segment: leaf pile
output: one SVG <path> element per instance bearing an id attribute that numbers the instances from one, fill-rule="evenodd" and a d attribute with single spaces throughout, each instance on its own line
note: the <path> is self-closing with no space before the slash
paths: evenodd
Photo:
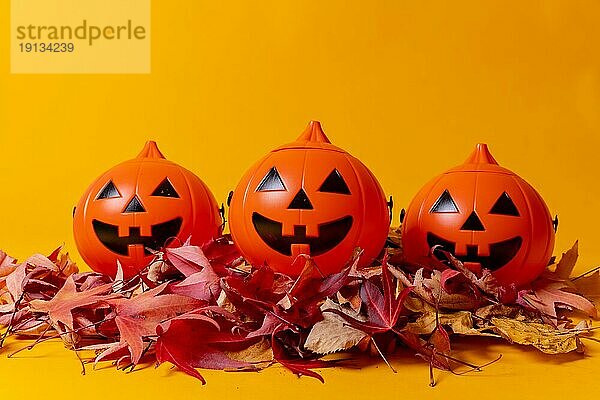
<path id="1" fill-rule="evenodd" d="M 590 299 L 600 298 L 600 279 L 598 270 L 570 279 L 577 257 L 577 243 L 537 280 L 525 288 L 499 286 L 489 270 L 473 273 L 451 254 L 436 249 L 427 265 L 409 265 L 403 261 L 397 231 L 391 230 L 388 248 L 380 260 L 365 268 L 357 267 L 362 252 L 357 250 L 344 269 L 335 275 L 323 277 L 311 258 L 300 255 L 295 261 L 302 272 L 296 280 L 265 267 L 246 265 L 228 235 L 199 248 L 186 242 L 180 247 L 162 249 L 138 276 L 125 281 L 120 265 L 115 279 L 93 272 L 81 272 L 60 247 L 48 256 L 34 255 L 21 263 L 0 251 L 0 325 L 5 327 L 0 344 L 9 336 L 36 339 L 33 343 L 8 355 L 13 355 L 47 340 L 60 338 L 79 358 L 84 374 L 86 364 L 110 361 L 119 369 L 132 370 L 139 365 L 169 363 L 205 383 L 198 369 L 214 369 L 230 371 L 256 371 L 278 363 L 299 376 L 304 375 L 324 381 L 316 369 L 339 365 L 363 352 L 380 357 L 394 370 L 387 357 L 399 347 L 406 347 L 429 364 L 432 385 L 434 368 L 463 373 L 483 367 L 463 362 L 452 351 L 453 336 L 491 336 L 521 345 L 529 345 L 549 354 L 584 351 L 582 341 L 592 332 L 591 322 L 585 319 L 575 325 L 567 315 L 576 312 L 591 318 L 597 317 L 597 311 Z M 323 356 L 344 351 L 344 360 Z"/>

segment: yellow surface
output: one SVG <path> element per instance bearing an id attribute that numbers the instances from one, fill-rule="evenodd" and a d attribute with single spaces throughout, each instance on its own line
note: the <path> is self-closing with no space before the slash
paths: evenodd
<path id="1" fill-rule="evenodd" d="M 579 237 L 582 256 L 577 271 L 582 272 L 600 262 L 598 151 L 600 144 L 600 3 L 591 1 L 415 2 L 393 1 L 361 2 L 339 1 L 261 2 L 154 1 L 152 11 L 152 73 L 148 75 L 9 75 L 9 1 L 0 2 L 0 227 L 0 245 L 21 259 L 34 252 L 48 252 L 62 242 L 76 254 L 71 231 L 71 209 L 91 180 L 115 163 L 136 155 L 147 138 L 156 139 L 166 156 L 197 172 L 222 200 L 249 165 L 270 149 L 296 137 L 310 119 L 320 119 L 332 141 L 362 159 L 374 172 L 400 209 L 431 176 L 463 161 L 477 141 L 488 142 L 496 159 L 534 184 L 560 218 L 557 254 Z M 590 343 L 590 357 L 547 357 L 530 350 L 481 341 L 461 343 L 464 359 L 483 361 L 504 353 L 503 360 L 468 378 L 439 373 L 439 386 L 427 388 L 427 366 L 406 355 L 396 360 L 398 374 L 392 374 L 381 362 L 358 370 L 325 370 L 326 386 L 306 378 L 300 380 L 277 367 L 254 375 L 207 372 L 208 386 L 161 366 L 126 375 L 106 368 L 81 377 L 77 360 L 59 344 L 46 344 L 14 360 L 0 359 L 3 398 L 201 398 L 416 398 L 417 394 L 438 398 L 584 398 L 598 394 L 597 375 L 600 371 L 600 346 Z"/>

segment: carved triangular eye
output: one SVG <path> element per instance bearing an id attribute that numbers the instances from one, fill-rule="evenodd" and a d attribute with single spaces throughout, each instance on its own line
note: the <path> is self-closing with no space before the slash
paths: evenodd
<path id="1" fill-rule="evenodd" d="M 265 176 L 257 187 L 256 191 L 280 191 L 287 190 L 280 175 L 275 167 L 272 167 Z"/>
<path id="2" fill-rule="evenodd" d="M 503 192 L 495 203 L 490 211 L 490 214 L 506 215 L 513 216 L 520 216 L 519 212 L 514 203 L 510 197 L 506 192 Z"/>
<path id="3" fill-rule="evenodd" d="M 458 213 L 459 211 L 457 206 L 455 202 L 451 196 L 448 190 L 445 190 L 431 208 L 430 213 Z"/>
<path id="4" fill-rule="evenodd" d="M 337 169 L 334 169 L 328 176 L 325 180 L 320 187 L 318 191 L 323 192 L 343 194 L 351 194 L 351 193 L 346 183 L 341 175 Z"/>
<path id="5" fill-rule="evenodd" d="M 165 178 L 156 188 L 152 193 L 151 196 L 170 197 L 175 198 L 179 198 L 178 194 L 172 185 L 168 178 Z"/>
<path id="6" fill-rule="evenodd" d="M 97 199 L 102 199 L 117 198 L 121 197 L 121 195 L 114 184 L 111 179 L 104 187 L 100 192 L 96 198 Z"/>

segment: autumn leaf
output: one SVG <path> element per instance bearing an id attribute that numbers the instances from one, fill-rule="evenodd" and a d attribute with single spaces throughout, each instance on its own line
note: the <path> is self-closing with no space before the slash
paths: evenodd
<path id="1" fill-rule="evenodd" d="M 186 277 L 199 272 L 205 267 L 210 266 L 210 262 L 200 247 L 191 245 L 184 245 L 184 246 L 172 248 L 164 248 L 164 259 L 171 264 Z"/>
<path id="2" fill-rule="evenodd" d="M 323 314 L 325 319 L 318 322 L 312 327 L 304 345 L 305 348 L 317 354 L 328 354 L 349 349 L 358 344 L 361 340 L 367 336 L 366 333 L 351 327 L 346 323 L 345 319 L 334 313 L 328 312 Z M 321 306 L 321 310 L 330 310 L 334 309 L 346 314 L 351 318 L 362 320 L 358 312 L 341 306 L 328 298 Z"/>
<path id="3" fill-rule="evenodd" d="M 568 280 L 571 275 L 573 270 L 575 266 L 579 255 L 578 250 L 578 241 L 576 241 L 572 247 L 564 253 L 562 255 L 560 259 L 555 268 L 554 272 L 547 272 L 543 277 L 556 280 Z"/>
<path id="4" fill-rule="evenodd" d="M 28 304 L 33 312 L 40 312 L 48 314 L 53 326 L 60 332 L 60 324 L 62 324 L 70 331 L 74 330 L 73 321 L 73 311 L 80 307 L 89 306 L 120 297 L 120 295 L 112 293 L 112 284 L 106 284 L 82 292 L 78 291 L 72 275 L 66 279 L 63 286 L 51 300 L 33 300 Z"/>
<path id="5" fill-rule="evenodd" d="M 312 369 L 327 368 L 334 366 L 344 360 L 322 360 L 315 356 L 298 357 L 297 355 L 291 355 L 285 350 L 290 345 L 284 341 L 286 328 L 281 324 L 272 334 L 271 339 L 271 343 L 274 359 L 283 366 L 299 377 L 306 376 L 314 378 L 324 383 L 323 377 Z M 282 332 L 284 335 L 280 335 Z"/>
<path id="6" fill-rule="evenodd" d="M 412 282 L 408 281 L 414 287 L 413 292 L 434 307 L 439 308 L 453 310 L 469 310 L 477 308 L 481 303 L 479 296 L 474 296 L 472 292 L 470 294 L 464 293 L 447 293 L 442 286 L 442 272 L 437 270 L 432 271 L 430 277 L 426 279 L 424 269 L 420 269 L 416 272 Z"/>
<path id="7" fill-rule="evenodd" d="M 337 303 L 343 306 L 347 305 L 352 308 L 355 312 L 359 313 L 362 306 L 362 300 L 360 297 L 360 285 L 358 281 L 352 282 L 345 286 L 336 293 Z"/>
<path id="8" fill-rule="evenodd" d="M 449 265 L 452 269 L 443 270 L 440 278 L 442 286 L 447 293 L 454 294 L 461 294 L 481 300 L 482 295 L 488 295 L 500 300 L 505 291 L 510 288 L 501 287 L 489 269 L 483 269 L 477 274 L 465 267 L 463 262 L 458 259 L 450 252 L 440 249 L 439 252 L 444 255 Z"/>
<path id="9" fill-rule="evenodd" d="M 31 271 L 33 269 L 37 268 L 55 272 L 59 271 L 58 267 L 50 260 L 46 257 L 40 254 L 35 254 L 16 267 L 15 270 L 6 277 L 6 287 L 12 296 L 14 301 L 21 297 L 27 278 Z"/>
<path id="10" fill-rule="evenodd" d="M 207 243 L 203 247 L 203 251 L 216 273 L 220 275 L 225 275 L 226 269 L 230 268 L 234 268 L 242 264 L 244 261 L 238 248 L 233 242 L 230 234 L 226 234 Z"/>
<path id="11" fill-rule="evenodd" d="M 167 320 L 200 307 L 206 303 L 188 297 L 175 294 L 161 294 L 167 286 L 166 283 L 131 298 L 120 298 L 110 299 L 106 302 L 113 307 L 115 315 L 114 319 L 120 334 L 120 344 L 126 343 L 130 350 L 132 363 L 137 365 L 143 352 L 145 338 L 156 335 L 157 326 Z"/>
<path id="12" fill-rule="evenodd" d="M 597 269 L 594 270 L 572 280 L 572 281 L 577 292 L 578 293 L 593 301 L 598 302 L 600 299 L 600 271 Z"/>
<path id="13" fill-rule="evenodd" d="M 204 267 L 202 271 L 193 273 L 180 282 L 169 285 L 167 289 L 169 293 L 177 294 L 208 302 L 216 300 L 221 290 L 219 276 L 215 273 L 210 264 Z"/>
<path id="14" fill-rule="evenodd" d="M 257 341 L 249 341 L 242 336 L 222 330 L 219 324 L 213 319 L 198 313 L 191 313 L 173 319 L 158 326 L 156 330 L 158 337 L 156 344 L 156 358 L 158 363 L 170 362 L 184 372 L 198 379 L 205 385 L 205 380 L 195 368 L 218 369 L 240 369 L 244 370 L 253 367 L 251 363 L 230 358 L 220 346 L 226 345 L 232 342 L 247 342 L 249 346 Z"/>
<path id="15" fill-rule="evenodd" d="M 419 316 L 414 322 L 408 323 L 404 329 L 408 332 L 420 335 L 428 335 L 434 332 L 438 324 L 441 325 L 446 326 L 451 329 L 453 333 L 463 335 L 487 335 L 474 328 L 472 313 L 468 311 L 457 311 L 450 313 L 439 313 L 437 316 L 435 312 L 425 313 Z"/>
<path id="16" fill-rule="evenodd" d="M 532 289 L 528 290 L 523 290 L 519 292 L 518 303 L 526 307 L 532 308 L 540 312 L 543 317 L 554 321 L 558 319 L 557 312 L 557 308 L 576 309 L 583 312 L 591 317 L 597 317 L 597 310 L 591 302 L 582 296 L 562 290 L 568 286 L 561 282 L 556 282 L 548 280 L 543 280 L 532 283 Z"/>
<path id="17" fill-rule="evenodd" d="M 299 279 L 294 284 L 290 290 L 289 296 L 290 300 L 290 304 L 299 309 L 306 310 L 312 308 L 318 308 L 320 301 L 337 293 L 350 281 L 350 277 L 356 269 L 363 251 L 359 251 L 354 253 L 350 260 L 340 272 L 324 277 L 316 277 L 312 271 L 317 268 L 314 261 L 310 259 L 306 260 L 304 271 Z"/>
<path id="18" fill-rule="evenodd" d="M 17 269 L 18 265 L 16 260 L 8 255 L 4 252 L 0 250 L 0 304 L 11 303 L 15 301 L 9 290 L 7 289 L 6 285 L 6 281 L 7 277 L 11 274 Z"/>
<path id="19" fill-rule="evenodd" d="M 578 328 L 569 330 L 559 330 L 550 325 L 532 322 L 518 321 L 513 319 L 499 318 L 492 318 L 490 322 L 496 332 L 512 343 L 524 345 L 530 345 L 547 354 L 556 354 L 567 353 L 572 351 L 583 352 L 583 347 L 581 343 L 580 336 L 588 331 L 587 324 Z"/>
<path id="20" fill-rule="evenodd" d="M 428 339 L 428 342 L 434 350 L 434 355 L 438 355 L 438 357 L 444 357 L 451 353 L 451 345 L 450 338 L 448 333 L 441 324 L 436 326 L 433 332 Z"/>
<path id="21" fill-rule="evenodd" d="M 74 274 L 78 272 L 78 268 L 76 263 L 71 259 L 68 252 L 63 252 L 63 246 L 58 246 L 47 258 L 54 263 L 61 275 L 68 276 Z"/>
<path id="22" fill-rule="evenodd" d="M 277 274 L 271 269 L 266 266 L 260 266 L 252 271 L 249 275 L 245 276 L 232 275 L 224 278 L 221 285 L 228 299 L 237 310 L 251 318 L 260 320 L 265 317 L 265 310 L 270 310 L 288 293 L 294 281 L 280 274 Z"/>
<path id="23" fill-rule="evenodd" d="M 255 315 L 263 320 L 260 328 L 250 333 L 248 337 L 271 336 L 276 329 L 289 329 L 297 331 L 301 328 L 308 329 L 323 318 L 319 306 L 326 298 L 335 294 L 348 282 L 350 272 L 356 267 L 360 253 L 357 253 L 344 269 L 338 273 L 323 277 L 317 277 L 309 272 L 314 266 L 311 260 L 307 260 L 304 271 L 295 282 L 291 282 L 288 278 L 283 280 L 275 278 L 275 274 L 266 267 L 262 267 L 252 273 L 246 285 L 240 285 L 242 281 L 238 278 L 230 277 L 225 280 L 223 288 L 236 307 L 251 316 Z M 301 262 L 305 260 L 298 258 Z"/>
<path id="24" fill-rule="evenodd" d="M 382 281 L 383 291 L 381 291 L 377 285 L 368 280 L 364 281 L 361 290 L 361 297 L 366 308 L 367 318 L 363 321 L 348 315 L 335 308 L 324 311 L 334 313 L 340 316 L 345 320 L 353 327 L 371 335 L 390 331 L 394 331 L 402 310 L 402 304 L 412 289 L 411 287 L 403 289 L 397 297 L 396 292 L 387 263 L 385 259 L 382 268 Z"/>
<path id="25" fill-rule="evenodd" d="M 600 274 L 597 270 L 569 280 L 577 258 L 577 243 L 539 279 L 517 292 L 516 287 L 500 287 L 490 270 L 470 271 L 449 252 L 443 261 L 429 260 L 425 267 L 405 263 L 399 246 L 384 255 L 384 260 L 358 268 L 360 251 L 355 252 L 343 270 L 336 274 L 323 277 L 311 257 L 296 257 L 298 279 L 275 272 L 267 266 L 241 265 L 242 260 L 230 237 L 222 237 L 200 247 L 189 243 L 157 253 L 144 280 L 122 281 L 122 274 L 115 279 L 93 272 L 77 273 L 77 267 L 59 247 L 48 256 L 35 255 L 20 264 L 0 251 L 0 325 L 7 327 L 0 337 L 0 347 L 5 336 L 24 333 L 41 335 L 35 344 L 59 335 L 70 350 L 92 350 L 96 352 L 95 362 L 112 359 L 117 368 L 131 367 L 144 360 L 170 363 L 204 382 L 198 368 L 244 371 L 255 371 L 277 362 L 297 375 L 324 380 L 316 370 L 336 365 L 336 361 L 319 359 L 321 355 L 353 349 L 382 355 L 393 352 L 400 342 L 410 348 L 433 368 L 452 370 L 457 364 L 479 371 L 478 366 L 462 362 L 451 350 L 455 335 L 500 336 L 515 344 L 530 345 L 551 354 L 582 350 L 581 337 L 592 330 L 584 321 L 576 326 L 558 310 L 580 310 L 594 317 L 596 310 L 583 295 L 600 297 Z M 399 245 L 397 229 L 389 244 Z M 146 291 L 148 280 L 161 284 Z"/>
<path id="26" fill-rule="evenodd" d="M 517 305 L 513 305 L 509 306 L 504 304 L 490 304 L 477 309 L 474 313 L 478 320 L 487 321 L 494 317 L 498 317 L 516 319 L 522 320 L 526 318 L 523 314 L 524 314 L 523 308 Z"/>
<path id="27" fill-rule="evenodd" d="M 226 356 L 231 359 L 248 363 L 252 363 L 254 365 L 269 364 L 273 362 L 274 358 L 273 352 L 269 341 L 263 338 L 256 343 L 237 351 L 225 351 Z"/>

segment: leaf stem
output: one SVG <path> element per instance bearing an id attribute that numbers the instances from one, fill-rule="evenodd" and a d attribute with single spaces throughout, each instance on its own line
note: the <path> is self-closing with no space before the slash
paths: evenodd
<path id="1" fill-rule="evenodd" d="M 392 371 L 393 373 L 397 373 L 397 372 L 394 368 L 388 361 L 377 344 L 374 338 L 375 337 L 371 337 L 371 341 L 383 360 Z"/>

